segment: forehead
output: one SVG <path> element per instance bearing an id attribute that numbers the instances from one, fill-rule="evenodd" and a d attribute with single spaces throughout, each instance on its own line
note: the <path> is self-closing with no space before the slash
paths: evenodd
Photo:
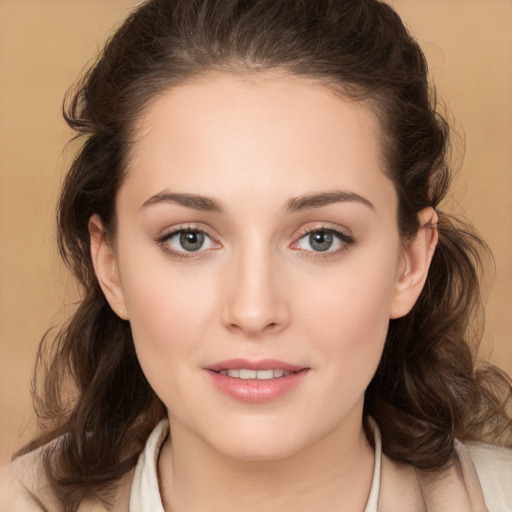
<path id="1" fill-rule="evenodd" d="M 127 165 L 128 182 L 132 181 L 139 192 L 149 194 L 165 188 L 178 189 L 183 192 L 210 194 L 217 188 L 227 187 L 233 192 L 262 191 L 277 198 L 279 192 L 287 196 L 300 195 L 316 189 L 345 188 L 356 192 L 360 189 L 373 196 L 386 195 L 394 202 L 394 188 L 384 172 L 385 167 L 380 139 L 379 123 L 373 111 L 365 104 L 348 99 L 312 79 L 267 73 L 241 76 L 232 74 L 212 73 L 165 90 L 147 106 L 136 125 Z"/>

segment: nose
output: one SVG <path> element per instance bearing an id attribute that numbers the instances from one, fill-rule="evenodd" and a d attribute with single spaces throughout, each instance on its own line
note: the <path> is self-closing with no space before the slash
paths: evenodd
<path id="1" fill-rule="evenodd" d="M 290 318 L 290 312 L 287 302 L 280 272 L 268 251 L 257 251 L 253 250 L 246 253 L 233 261 L 229 273 L 229 277 L 225 283 L 222 317 L 223 324 L 228 330 L 242 334 L 246 337 L 255 339 L 268 334 L 277 334 L 288 326 Z"/>

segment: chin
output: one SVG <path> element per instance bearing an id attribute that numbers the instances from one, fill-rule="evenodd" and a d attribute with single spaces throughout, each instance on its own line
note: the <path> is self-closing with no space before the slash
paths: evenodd
<path id="1" fill-rule="evenodd" d="M 322 436 L 318 431 L 316 437 L 313 432 L 307 432 L 304 423 L 299 424 L 300 429 L 290 428 L 291 424 L 282 425 L 279 421 L 277 425 L 273 422 L 251 421 L 249 425 L 245 422 L 241 422 L 228 428 L 218 429 L 210 438 L 208 444 L 218 452 L 231 459 L 242 461 L 267 462 L 282 460 L 290 457 L 300 452 L 315 443 L 318 437 Z M 221 436 L 217 436 L 217 432 L 222 432 Z"/>
<path id="2" fill-rule="evenodd" d="M 267 441 L 263 440 L 246 439 L 244 442 L 233 444 L 218 446 L 217 449 L 227 457 L 231 459 L 246 462 L 272 462 L 286 459 L 298 453 L 303 446 L 299 441 L 295 443 L 289 439 L 275 439 Z"/>

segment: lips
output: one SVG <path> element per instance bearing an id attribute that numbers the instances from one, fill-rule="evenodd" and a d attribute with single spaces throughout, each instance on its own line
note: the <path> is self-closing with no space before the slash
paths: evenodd
<path id="1" fill-rule="evenodd" d="M 257 403 L 275 400 L 287 394 L 299 385 L 309 372 L 309 368 L 299 366 L 277 360 L 269 359 L 257 361 L 253 361 L 242 359 L 232 359 L 217 363 L 206 368 L 215 387 L 229 397 L 239 401 Z"/>
<path id="2" fill-rule="evenodd" d="M 241 369 L 236 369 L 222 370 L 218 372 L 222 375 L 226 375 L 233 378 L 239 378 L 245 380 L 251 379 L 264 380 L 269 380 L 275 378 L 279 378 L 284 377 L 289 375 L 294 372 L 277 368 L 274 369 L 263 370 Z"/>
<path id="3" fill-rule="evenodd" d="M 224 361 L 208 366 L 207 369 L 217 372 L 228 370 L 244 369 L 251 370 L 281 370 L 289 372 L 296 372 L 304 369 L 304 367 L 273 359 L 266 359 L 257 361 L 253 361 L 245 359 L 238 358 Z"/>

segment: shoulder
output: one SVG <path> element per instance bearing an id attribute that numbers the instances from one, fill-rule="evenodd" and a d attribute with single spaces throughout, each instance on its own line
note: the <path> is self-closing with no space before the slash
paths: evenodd
<path id="1" fill-rule="evenodd" d="M 0 467 L 0 512 L 39 512 L 45 509 L 37 490 L 41 487 L 42 481 L 42 473 L 39 458 L 36 453 L 31 453 L 16 459 L 10 463 Z"/>
<path id="2" fill-rule="evenodd" d="M 512 449 L 483 443 L 466 443 L 459 450 L 465 450 L 470 457 L 474 465 L 489 510 L 495 511 L 512 511 Z"/>
<path id="3" fill-rule="evenodd" d="M 62 512 L 62 508 L 58 503 L 44 474 L 41 455 L 42 449 L 40 449 L 17 458 L 10 463 L 0 467 L 0 512 Z M 133 472 L 129 472 L 120 481 L 112 499 L 116 505 L 107 509 L 105 505 L 94 499 L 81 504 L 77 512 L 124 512 L 128 510 L 129 494 Z"/>

